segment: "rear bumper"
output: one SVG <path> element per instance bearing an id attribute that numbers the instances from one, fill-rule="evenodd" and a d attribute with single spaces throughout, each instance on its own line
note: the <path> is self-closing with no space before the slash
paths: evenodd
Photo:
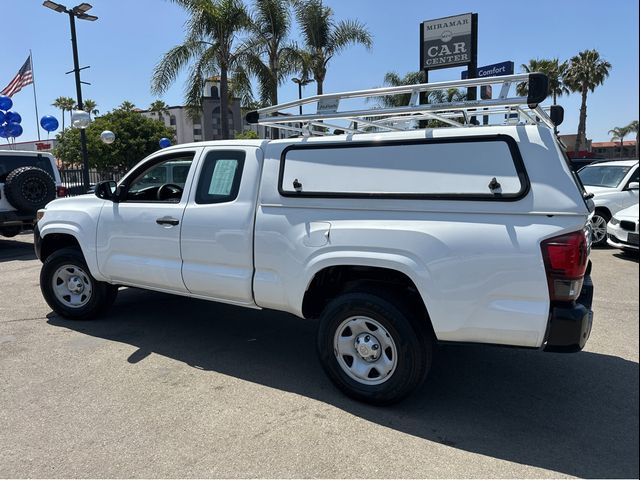
<path id="1" fill-rule="evenodd" d="M 546 338 L 543 346 L 544 351 L 569 353 L 579 351 L 583 349 L 591 333 L 593 314 L 591 309 L 593 297 L 593 284 L 590 276 L 586 274 L 580 296 L 575 302 L 564 302 L 552 303 Z"/>
<path id="2" fill-rule="evenodd" d="M 24 213 L 16 211 L 9 211 L 5 212 L 0 212 L 0 226 L 15 225 L 24 225 L 31 226 L 35 221 L 35 213 Z"/>

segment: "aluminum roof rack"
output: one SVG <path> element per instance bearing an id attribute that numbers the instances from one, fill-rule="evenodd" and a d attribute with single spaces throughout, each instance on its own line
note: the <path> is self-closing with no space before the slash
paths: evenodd
<path id="1" fill-rule="evenodd" d="M 437 120 L 450 126 L 460 128 L 478 125 L 478 117 L 498 118 L 498 124 L 544 124 L 552 129 L 562 121 L 562 107 L 552 107 L 550 112 L 538 105 L 548 97 L 548 77 L 540 72 L 523 74 L 463 80 L 378 88 L 313 96 L 260 109 L 246 114 L 248 123 L 300 133 L 304 135 L 329 135 L 332 128 L 334 133 L 369 133 L 373 131 L 400 131 L 417 129 L 419 120 Z M 501 84 L 498 98 L 423 104 L 419 103 L 420 94 L 456 88 L 480 87 Z M 347 100 L 362 98 L 377 99 L 404 94 L 410 96 L 407 106 L 362 108 L 362 102 L 354 108 L 339 109 Z M 527 82 L 527 96 L 509 96 L 510 86 Z M 316 114 L 290 113 L 294 109 L 300 109 L 307 104 L 316 104 Z M 328 123 L 336 120 L 346 125 Z"/>

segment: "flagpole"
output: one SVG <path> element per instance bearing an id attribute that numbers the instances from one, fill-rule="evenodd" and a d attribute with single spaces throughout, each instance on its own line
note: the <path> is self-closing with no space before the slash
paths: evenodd
<path id="1" fill-rule="evenodd" d="M 35 76 L 33 64 L 33 59 L 31 49 L 29 49 L 30 55 L 29 57 L 32 75 L 32 82 L 34 98 L 35 111 L 36 115 L 37 130 L 38 140 L 39 141 L 41 140 L 40 133 L 39 115 L 38 111 L 36 91 Z"/>

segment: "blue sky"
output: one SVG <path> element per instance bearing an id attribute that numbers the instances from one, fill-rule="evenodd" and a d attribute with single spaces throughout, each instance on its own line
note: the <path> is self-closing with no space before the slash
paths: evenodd
<path id="1" fill-rule="evenodd" d="M 350 48 L 330 63 L 324 87 L 326 93 L 381 86 L 384 74 L 391 70 L 401 74 L 418 69 L 419 51 L 418 33 L 420 21 L 468 12 L 479 14 L 479 66 L 512 59 L 516 65 L 516 71 L 531 58 L 557 57 L 567 59 L 581 50 L 596 48 L 613 66 L 610 78 L 588 98 L 587 135 L 597 141 L 609 140 L 608 130 L 638 119 L 638 2 L 633 0 L 610 0 L 606 3 L 593 0 L 539 0 L 532 2 L 487 0 L 479 1 L 448 0 L 439 2 L 420 0 L 324 0 L 333 9 L 337 19 L 357 19 L 366 24 L 374 37 L 374 47 L 370 52 L 361 47 Z M 83 87 L 83 96 L 97 101 L 100 112 L 107 112 L 126 99 L 144 109 L 156 98 L 150 94 L 150 77 L 154 66 L 165 52 L 183 39 L 184 12 L 167 0 L 89 0 L 94 8 L 91 13 L 100 17 L 96 22 L 77 21 L 80 63 L 92 67 L 83 72 L 83 79 L 92 85 Z M 0 0 L 0 20 L 4 38 L 0 66 L 0 88 L 10 81 L 27 57 L 30 48 L 33 52 L 40 117 L 50 113 L 60 118 L 60 112 L 51 107 L 52 100 L 61 95 L 75 97 L 74 77 L 64 73 L 72 68 L 72 59 L 68 18 L 43 7 L 41 0 Z M 32 89 L 30 85 L 14 96 L 14 110 L 22 114 L 24 133 L 17 141 L 37 139 Z M 559 99 L 565 110 L 565 120 L 560 133 L 575 133 L 578 121 L 579 95 L 573 94 Z M 183 104 L 183 77 L 161 98 L 170 105 Z M 462 68 L 436 70 L 429 76 L 432 81 L 458 79 Z M 289 82 L 280 88 L 279 98 L 282 102 L 297 98 L 297 86 Z M 315 92 L 312 83 L 306 90 L 307 95 Z M 293 39 L 298 38 L 294 26 Z"/>

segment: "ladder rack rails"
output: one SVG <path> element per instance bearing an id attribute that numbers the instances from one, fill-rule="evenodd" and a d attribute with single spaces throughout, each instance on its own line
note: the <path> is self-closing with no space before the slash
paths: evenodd
<path id="1" fill-rule="evenodd" d="M 368 133 L 375 131 L 402 131 L 416 129 L 419 120 L 436 120 L 453 127 L 461 128 L 477 125 L 476 117 L 501 115 L 502 124 L 543 124 L 552 129 L 562 121 L 562 107 L 551 107 L 551 115 L 539 105 L 548 96 L 548 79 L 546 75 L 535 72 L 531 73 L 503 76 L 378 88 L 313 96 L 264 108 L 248 113 L 246 117 L 248 123 L 296 132 L 306 135 L 329 135 L 328 129 L 351 134 Z M 420 95 L 455 88 L 479 87 L 502 84 L 498 98 L 437 103 L 420 104 Z M 410 95 L 407 106 L 362 108 L 339 111 L 340 103 L 347 99 L 363 98 L 378 99 L 398 95 Z M 316 103 L 316 114 L 293 114 L 285 111 Z M 527 83 L 527 96 L 509 96 L 510 87 L 522 83 Z M 349 127 L 328 123 L 332 120 L 350 122 Z"/>

